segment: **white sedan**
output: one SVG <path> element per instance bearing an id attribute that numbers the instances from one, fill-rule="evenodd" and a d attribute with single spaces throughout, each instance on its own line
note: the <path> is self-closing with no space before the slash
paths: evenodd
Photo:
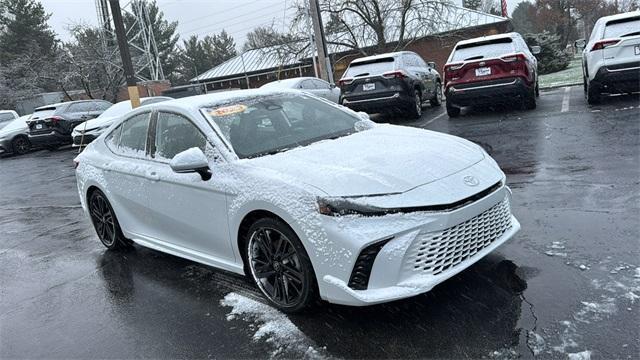
<path id="1" fill-rule="evenodd" d="M 78 188 L 82 206 L 91 219 L 102 243 L 111 250 L 126 247 L 134 243 L 218 268 L 250 276 L 267 299 L 282 311 L 298 311 L 319 297 L 334 304 L 369 305 L 422 294 L 476 262 L 513 236 L 521 226 L 510 211 L 511 192 L 505 185 L 505 176 L 493 159 L 477 145 L 460 138 L 426 130 L 392 125 L 376 125 L 367 116 L 307 94 L 293 91 L 243 90 L 191 97 L 153 104 L 131 111 L 76 158 Z"/>
<path id="2" fill-rule="evenodd" d="M 326 99 L 335 103 L 339 103 L 341 92 L 340 88 L 321 79 L 313 77 L 298 77 L 296 78 L 292 78 L 270 82 L 261 86 L 264 89 L 294 89 L 311 93 L 312 94 Z"/>

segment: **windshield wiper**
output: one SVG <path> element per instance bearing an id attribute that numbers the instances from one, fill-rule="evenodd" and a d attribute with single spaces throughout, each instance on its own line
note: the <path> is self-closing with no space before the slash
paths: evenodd
<path id="1" fill-rule="evenodd" d="M 482 55 L 479 55 L 475 56 L 464 59 L 464 61 L 474 60 L 481 59 L 485 56 Z"/>
<path id="2" fill-rule="evenodd" d="M 354 76 L 355 77 L 366 76 L 370 74 L 371 73 L 366 72 L 365 73 L 361 73 Z"/>

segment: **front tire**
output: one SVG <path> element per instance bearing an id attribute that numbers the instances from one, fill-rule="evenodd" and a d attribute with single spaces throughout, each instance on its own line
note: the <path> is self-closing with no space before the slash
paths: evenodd
<path id="1" fill-rule="evenodd" d="M 410 105 L 409 112 L 409 116 L 414 119 L 418 119 L 421 117 L 422 113 L 422 100 L 420 91 L 418 89 L 414 89 L 413 96 L 413 100 Z"/>
<path id="2" fill-rule="evenodd" d="M 536 92 L 535 87 L 527 91 L 524 96 L 523 101 L 523 108 L 526 110 L 532 110 L 536 108 Z"/>
<path id="3" fill-rule="evenodd" d="M 282 311 L 290 313 L 298 312 L 310 306 L 317 298 L 316 292 L 317 286 L 311 262 L 304 248 L 297 235 L 282 221 L 271 218 L 264 218 L 257 221 L 248 229 L 247 236 L 246 259 L 248 263 L 252 278 L 260 290 L 270 303 Z"/>
<path id="4" fill-rule="evenodd" d="M 130 247 L 130 241 L 124 237 L 114 211 L 103 192 L 96 189 L 89 195 L 88 206 L 91 219 L 97 234 L 102 244 L 110 250 L 118 250 Z"/>
<path id="5" fill-rule="evenodd" d="M 14 138 L 11 143 L 13 151 L 14 154 L 19 155 L 23 155 L 27 153 L 31 148 L 31 144 L 27 137 L 21 136 L 18 137 Z"/>
<path id="6" fill-rule="evenodd" d="M 442 103 L 443 95 L 442 90 L 442 86 L 440 81 L 436 82 L 436 87 L 434 96 L 430 101 L 431 106 L 433 107 L 440 106 Z"/>

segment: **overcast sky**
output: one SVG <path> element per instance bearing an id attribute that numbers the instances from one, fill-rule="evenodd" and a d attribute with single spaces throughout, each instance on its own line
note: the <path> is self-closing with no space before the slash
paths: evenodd
<path id="1" fill-rule="evenodd" d="M 247 32 L 258 26 L 275 23 L 282 27 L 282 19 L 294 0 L 158 0 L 157 3 L 169 21 L 179 21 L 178 32 L 182 40 L 194 34 L 201 36 L 212 33 L 218 33 L 224 29 L 234 38 L 237 46 L 241 47 L 245 40 Z M 62 40 L 69 40 L 68 26 L 77 23 L 97 24 L 97 16 L 94 0 L 39 0 L 51 16 L 49 23 Z M 507 0 L 509 12 L 522 0 Z M 459 4 L 463 0 L 453 0 Z M 124 5 L 127 1 L 120 1 Z"/>

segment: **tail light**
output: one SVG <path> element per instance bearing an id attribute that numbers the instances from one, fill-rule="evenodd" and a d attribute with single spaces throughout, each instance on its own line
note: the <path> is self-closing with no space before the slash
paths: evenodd
<path id="1" fill-rule="evenodd" d="M 337 81 L 338 85 L 341 86 L 350 84 L 355 80 L 352 78 L 344 78 Z"/>
<path id="2" fill-rule="evenodd" d="M 602 50 L 603 49 L 607 47 L 612 46 L 620 42 L 622 40 L 620 39 L 604 39 L 606 40 L 601 40 L 595 43 L 590 51 Z"/>
<path id="3" fill-rule="evenodd" d="M 53 116 L 49 118 L 54 125 L 56 125 L 62 120 L 64 120 L 65 119 L 60 116 Z"/>
<path id="4" fill-rule="evenodd" d="M 399 70 L 395 71 L 391 71 L 383 73 L 382 76 L 383 77 L 387 79 L 395 78 L 399 78 L 401 79 L 406 77 L 407 76 L 403 71 Z"/>
<path id="5" fill-rule="evenodd" d="M 443 69 L 444 77 L 445 77 L 444 82 L 445 87 L 449 81 L 457 80 L 461 77 L 460 70 L 465 66 L 465 62 L 457 62 L 459 63 L 454 63 L 446 64 Z"/>
<path id="6" fill-rule="evenodd" d="M 516 54 L 511 54 L 505 55 L 501 57 L 501 60 L 505 62 L 525 61 L 526 61 L 526 58 L 524 54 L 520 53 L 514 53 Z"/>

